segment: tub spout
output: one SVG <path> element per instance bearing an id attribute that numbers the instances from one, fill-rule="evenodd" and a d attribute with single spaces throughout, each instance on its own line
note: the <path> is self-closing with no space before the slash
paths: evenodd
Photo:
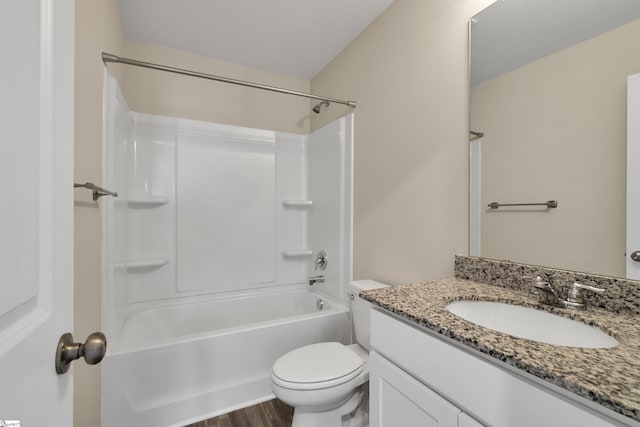
<path id="1" fill-rule="evenodd" d="M 311 286 L 315 284 L 316 283 L 323 283 L 324 281 L 324 276 L 322 275 L 318 275 L 314 276 L 309 276 L 309 285 Z"/>

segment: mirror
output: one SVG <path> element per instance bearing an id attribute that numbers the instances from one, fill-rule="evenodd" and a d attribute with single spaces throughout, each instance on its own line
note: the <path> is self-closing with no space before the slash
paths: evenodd
<path id="1" fill-rule="evenodd" d="M 499 0 L 471 19 L 471 73 L 470 130 L 485 134 L 471 143 L 471 201 L 472 206 L 470 254 L 531 264 L 621 277 L 625 277 L 626 207 L 626 77 L 640 72 L 640 0 Z M 491 203 L 544 203 L 557 199 L 557 209 L 543 206 L 487 207 Z M 472 212 L 479 205 L 476 217 Z"/>

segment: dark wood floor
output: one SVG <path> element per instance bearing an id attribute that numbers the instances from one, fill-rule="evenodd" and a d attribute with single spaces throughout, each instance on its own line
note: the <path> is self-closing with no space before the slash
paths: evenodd
<path id="1" fill-rule="evenodd" d="M 277 399 L 274 399 L 263 403 L 239 410 L 193 424 L 184 427 L 290 427 L 292 422 L 293 412 L 293 408 L 289 406 Z"/>

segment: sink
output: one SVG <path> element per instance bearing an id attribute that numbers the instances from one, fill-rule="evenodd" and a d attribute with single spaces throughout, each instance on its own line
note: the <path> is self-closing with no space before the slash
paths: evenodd
<path id="1" fill-rule="evenodd" d="M 560 346 L 587 348 L 611 348 L 618 345 L 618 341 L 598 328 L 544 311 L 526 307 L 503 303 L 484 301 L 457 301 L 445 306 L 448 311 L 466 320 L 481 326 L 517 337 Z"/>

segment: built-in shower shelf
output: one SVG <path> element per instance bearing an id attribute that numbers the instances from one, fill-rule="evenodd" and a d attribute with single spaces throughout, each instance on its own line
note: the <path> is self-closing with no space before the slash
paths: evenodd
<path id="1" fill-rule="evenodd" d="M 282 202 L 282 206 L 284 207 L 299 208 L 307 208 L 312 206 L 313 202 L 310 200 L 283 200 Z"/>
<path id="2" fill-rule="evenodd" d="M 135 269 L 136 268 L 159 267 L 164 265 L 168 263 L 168 258 L 164 257 L 160 257 L 158 258 L 132 259 L 124 261 L 114 263 L 114 267 L 117 268 Z"/>
<path id="3" fill-rule="evenodd" d="M 303 257 L 310 256 L 314 253 L 313 252 L 312 250 L 304 249 L 289 249 L 291 250 L 286 250 L 282 251 L 282 255 L 285 257 Z"/>
<path id="4" fill-rule="evenodd" d="M 145 205 L 150 206 L 167 204 L 169 201 L 169 197 L 159 196 L 130 196 L 126 197 L 123 197 L 118 200 L 125 202 L 131 205 Z"/>

